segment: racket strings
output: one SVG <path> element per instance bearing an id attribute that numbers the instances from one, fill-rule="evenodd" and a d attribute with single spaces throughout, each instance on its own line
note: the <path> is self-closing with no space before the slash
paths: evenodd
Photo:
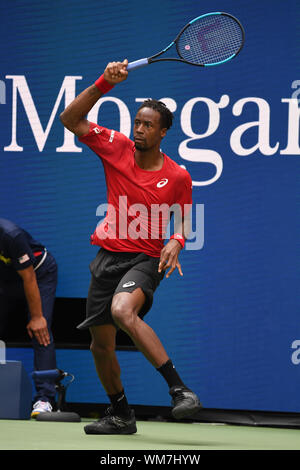
<path id="1" fill-rule="evenodd" d="M 232 17 L 221 15 L 210 15 L 212 16 L 203 17 L 189 25 L 183 32 L 178 39 L 177 44 L 177 49 L 179 54 L 183 59 L 196 64 L 211 64 L 221 62 L 227 59 L 238 52 L 243 42 L 243 34 L 240 26 Z"/>

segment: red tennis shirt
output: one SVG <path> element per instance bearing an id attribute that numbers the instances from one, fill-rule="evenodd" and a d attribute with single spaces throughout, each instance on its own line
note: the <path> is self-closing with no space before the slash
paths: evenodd
<path id="1" fill-rule="evenodd" d="M 135 161 L 135 143 L 124 135 L 114 130 L 110 130 L 90 122 L 90 132 L 78 139 L 85 144 L 101 158 L 104 167 L 107 189 L 107 212 L 105 217 L 95 230 L 91 238 L 91 243 L 116 252 L 142 252 L 153 257 L 159 257 L 164 244 L 165 235 L 169 220 L 170 208 L 175 209 L 174 217 L 186 214 L 191 207 L 192 201 L 192 181 L 188 172 L 163 153 L 164 160 L 162 168 L 157 171 L 142 170 Z"/>

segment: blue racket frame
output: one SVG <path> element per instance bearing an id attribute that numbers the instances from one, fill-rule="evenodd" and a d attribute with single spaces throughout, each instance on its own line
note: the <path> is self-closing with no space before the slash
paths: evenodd
<path id="1" fill-rule="evenodd" d="M 137 60 L 129 63 L 127 67 L 128 72 L 156 62 L 165 61 L 176 61 L 185 63 L 196 66 L 203 67 L 219 65 L 229 61 L 238 55 L 242 48 L 244 44 L 245 40 L 245 32 L 243 27 L 238 19 L 231 15 L 227 13 L 221 12 L 213 12 L 198 16 L 185 25 L 183 29 L 180 31 L 175 40 L 174 40 L 166 47 L 162 50 L 156 54 L 150 57 Z M 223 60 L 212 63 L 201 64 L 192 62 L 187 60 L 183 58 L 178 47 L 178 43 L 179 39 L 185 30 L 195 22 L 202 18 L 204 18 L 213 15 L 221 15 L 229 17 L 235 21 L 239 27 L 241 31 L 241 38 L 242 36 L 241 44 L 238 50 L 227 58 Z M 158 59 L 156 58 L 168 51 L 175 43 L 176 49 L 178 54 L 180 58 L 162 58 Z"/>

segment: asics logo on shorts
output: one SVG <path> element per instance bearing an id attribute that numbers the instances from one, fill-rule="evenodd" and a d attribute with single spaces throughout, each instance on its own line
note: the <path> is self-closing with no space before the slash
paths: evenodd
<path id="1" fill-rule="evenodd" d="M 122 287 L 125 288 L 130 287 L 135 285 L 135 282 L 133 281 L 129 281 L 125 283 L 124 283 Z"/>
<path id="2" fill-rule="evenodd" d="M 160 182 L 157 183 L 157 187 L 160 188 L 164 187 L 168 182 L 168 179 L 167 178 L 163 178 Z"/>

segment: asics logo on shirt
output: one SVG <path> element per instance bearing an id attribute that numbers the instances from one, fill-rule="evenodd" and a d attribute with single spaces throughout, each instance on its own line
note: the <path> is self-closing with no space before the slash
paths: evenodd
<path id="1" fill-rule="evenodd" d="M 122 287 L 125 288 L 130 287 L 135 285 L 135 282 L 133 281 L 129 281 L 125 283 L 124 283 Z"/>
<path id="2" fill-rule="evenodd" d="M 167 178 L 163 178 L 160 182 L 157 183 L 157 187 L 160 188 L 164 187 L 168 182 L 168 179 Z"/>

